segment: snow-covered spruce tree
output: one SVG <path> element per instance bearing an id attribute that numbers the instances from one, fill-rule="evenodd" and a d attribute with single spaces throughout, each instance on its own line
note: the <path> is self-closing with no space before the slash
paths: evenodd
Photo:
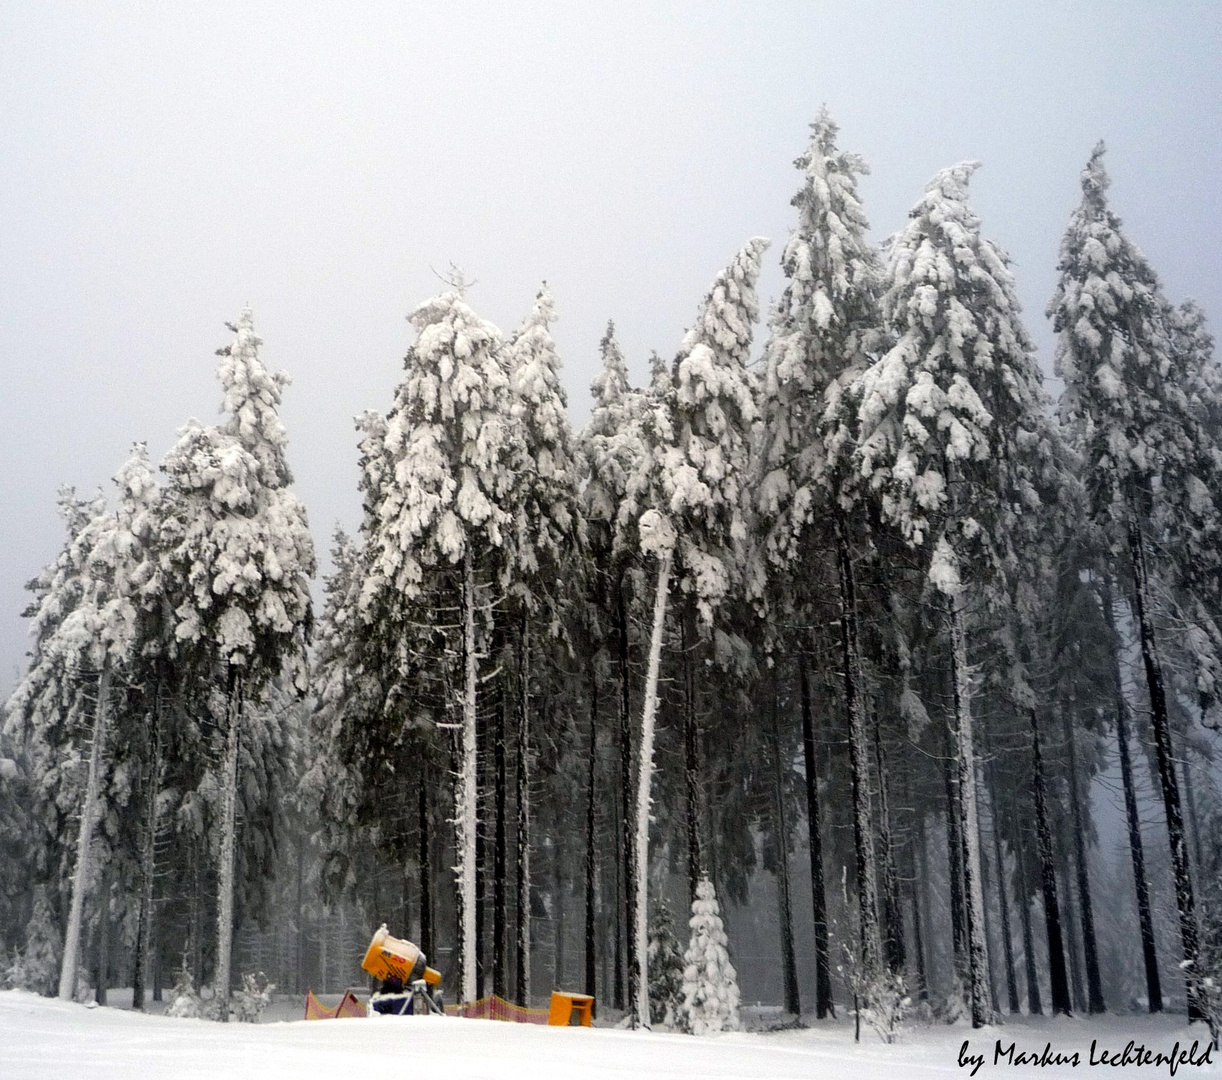
<path id="1" fill-rule="evenodd" d="M 581 434 L 582 455 L 586 470 L 582 495 L 589 547 L 590 585 L 595 594 L 594 608 L 605 613 L 617 682 L 620 839 L 619 847 L 625 926 L 635 927 L 633 863 L 632 719 L 629 653 L 628 575 L 639 550 L 637 523 L 640 513 L 629 480 L 638 473 L 646 451 L 641 435 L 640 420 L 645 397 L 630 386 L 627 367 L 611 322 L 599 344 L 603 367 L 591 383 L 593 406 L 588 424 Z M 628 1011 L 634 1018 L 640 1014 L 634 933 L 627 934 Z"/>
<path id="2" fill-rule="evenodd" d="M 684 955 L 683 999 L 678 1012 L 678 1022 L 681 1029 L 695 1035 L 711 1034 L 726 1030 L 737 1030 L 740 1026 L 738 1012 L 740 997 L 736 972 L 729 958 L 728 944 L 713 883 L 706 877 L 699 883 L 690 921 L 690 940 Z"/>
<path id="3" fill-rule="evenodd" d="M 218 785 L 222 800 L 218 875 L 217 958 L 215 980 L 219 1019 L 227 1022 L 231 972 L 239 768 L 244 703 L 281 675 L 300 692 L 306 691 L 305 638 L 311 615 L 308 581 L 316 566 L 304 508 L 290 489 L 291 477 L 285 455 L 287 438 L 277 410 L 288 375 L 268 372 L 257 355 L 260 343 L 247 307 L 233 326 L 234 342 L 218 351 L 225 420 L 217 427 L 189 421 L 162 463 L 168 479 L 161 540 L 175 600 L 175 635 L 183 647 L 214 667 L 225 686 L 225 743 Z"/>
<path id="4" fill-rule="evenodd" d="M 104 769 L 112 764 L 108 750 L 116 680 L 122 680 L 138 643 L 139 590 L 149 562 L 148 547 L 151 530 L 142 510 L 151 482 L 142 445 L 117 478 L 124 494 L 118 511 L 108 511 L 100 498 L 90 506 L 86 516 L 70 527 L 71 543 L 35 589 L 40 594 L 30 613 L 35 621 L 36 646 L 29 672 L 9 705 L 21 717 L 27 739 L 54 755 L 56 742 L 71 753 L 80 749 L 73 734 L 54 731 L 74 709 L 73 699 L 96 694 L 84 792 L 80 797 L 76 850 L 58 996 L 67 1001 L 75 995 L 85 897 L 92 883 L 94 830 L 103 811 Z M 35 751 L 35 758 L 44 758 L 44 786 L 58 771 L 47 756 Z M 81 508 L 64 503 L 72 518 Z M 148 485 L 136 478 L 142 466 Z"/>
<path id="5" fill-rule="evenodd" d="M 673 576 L 683 597 L 690 597 L 701 620 L 707 625 L 741 573 L 746 536 L 744 483 L 749 467 L 750 426 L 756 419 L 754 389 L 746 367 L 758 306 L 754 290 L 767 240 L 750 240 L 714 282 L 677 355 L 671 387 L 651 394 L 642 413 L 641 432 L 647 451 L 629 485 L 629 497 L 644 509 L 638 524 L 642 554 L 656 559 L 657 573 L 638 757 L 634 883 L 636 888 L 635 945 L 639 981 L 638 1022 L 648 1028 L 647 908 L 649 827 L 658 682 L 667 604 Z"/>
<path id="6" fill-rule="evenodd" d="M 980 235 L 979 220 L 966 204 L 966 184 L 976 164 L 962 164 L 938 173 L 890 248 L 881 310 L 895 343 L 860 379 L 858 466 L 886 518 L 912 547 L 928 554 L 928 580 L 941 605 L 950 642 L 953 700 L 950 718 L 958 779 L 956 786 L 973 1026 L 987 1023 L 992 1012 L 988 976 L 976 791 L 976 772 L 967 630 L 969 604 L 996 590 L 996 583 L 1018 564 L 1005 529 L 1016 519 L 1034 517 L 1041 504 L 1035 480 L 1050 452 L 1038 366 L 1023 326 L 1006 256 Z"/>
<path id="7" fill-rule="evenodd" d="M 1107 205 L 1102 142 L 1095 149 L 1082 176 L 1082 202 L 1074 212 L 1062 241 L 1058 285 L 1048 310 L 1059 337 L 1055 370 L 1066 383 L 1060 406 L 1063 422 L 1081 430 L 1085 478 L 1094 519 L 1109 528 L 1118 560 L 1131 577 L 1136 619 L 1149 697 L 1159 779 L 1168 830 L 1191 1017 L 1204 1015 L 1194 971 L 1199 970 L 1198 928 L 1179 788 L 1174 766 L 1164 670 L 1155 628 L 1154 578 L 1163 578 L 1173 587 L 1186 577 L 1187 561 L 1202 554 L 1175 525 L 1171 509 L 1202 481 L 1192 470 L 1200 433 L 1188 401 L 1189 384 L 1184 356 L 1178 350 L 1172 315 L 1153 269 L 1122 232 L 1120 220 Z M 1205 705 L 1213 705 L 1216 689 L 1199 684 Z M 1174 545 L 1160 546 L 1156 538 L 1170 526 Z"/>
<path id="8" fill-rule="evenodd" d="M 365 422 L 366 444 L 380 440 L 382 447 L 364 452 L 374 475 L 364 480 L 366 512 L 362 530 L 366 553 L 366 574 L 359 605 L 368 631 L 389 639 L 403 620 L 444 629 L 435 606 L 439 594 L 457 598 L 460 625 L 454 652 L 461 656 L 460 765 L 455 794 L 461 1000 L 474 1001 L 477 996 L 476 960 L 477 708 L 480 650 L 477 632 L 488 588 L 499 583 L 514 520 L 510 508 L 512 422 L 508 412 L 508 377 L 500 358 L 501 332 L 470 309 L 459 286 L 422 303 L 409 317 L 418 334 L 405 359 L 405 375 L 396 392 L 394 405 L 382 423 Z"/>
<path id="9" fill-rule="evenodd" d="M 854 419 L 845 399 L 846 390 L 871 362 L 881 339 L 877 296 L 880 274 L 877 259 L 865 236 L 868 226 L 857 191 L 857 178 L 869 170 L 861 157 L 837 149 L 838 126 L 823 108 L 812 125 L 810 145 L 794 164 L 804 172 L 804 185 L 793 199 L 799 222 L 781 257 L 788 283 L 772 316 L 762 400 L 761 482 L 756 501 L 764 554 L 780 592 L 793 598 L 795 589 L 821 592 L 828 586 L 812 581 L 811 551 L 833 547 L 840 604 L 840 664 L 848 719 L 858 906 L 864 965 L 873 968 L 880 956 L 872 808 L 854 561 L 867 516 L 860 505 L 864 494 L 849 465 Z M 821 1017 L 831 1010 L 830 966 L 822 871 L 811 859 L 816 911 L 817 1013 Z M 808 804 L 818 796 L 812 733 L 805 735 Z M 819 817 L 813 809 L 808 816 L 813 828 Z"/>
<path id="10" fill-rule="evenodd" d="M 541 624 L 547 636 L 559 635 L 562 615 L 570 599 L 581 595 L 585 536 L 578 484 L 581 469 L 567 415 L 567 400 L 559 379 L 560 360 L 549 327 L 556 317 L 553 299 L 544 282 L 526 319 L 504 348 L 503 362 L 509 375 L 512 422 L 509 505 L 513 518 L 509 548 L 508 590 L 516 609 L 518 656 L 518 695 L 515 774 L 517 885 L 517 1000 L 524 1006 L 530 1002 L 530 744 L 532 624 Z M 494 992 L 504 994 L 504 880 L 494 881 L 494 984 Z M 497 838 L 503 843 L 506 799 L 504 745 L 498 746 L 496 794 Z"/>
<path id="11" fill-rule="evenodd" d="M 670 909 L 665 900 L 656 904 L 649 944 L 649 968 L 651 981 L 649 989 L 650 1009 L 654 1022 L 670 1027 L 675 1027 L 684 996 L 684 977 L 685 963 L 683 950 L 675 935 L 673 919 Z"/>

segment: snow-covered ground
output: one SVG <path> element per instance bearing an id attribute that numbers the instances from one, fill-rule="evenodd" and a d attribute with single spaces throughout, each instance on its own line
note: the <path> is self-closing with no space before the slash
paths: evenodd
<path id="1" fill-rule="evenodd" d="M 1121 1050 L 1131 1038 L 1155 1051 L 1169 1052 L 1178 1039 L 1185 1048 L 1203 1033 L 1199 1025 L 1189 1033 L 1180 1019 L 1139 1016 L 1081 1020 L 1017 1020 L 999 1028 L 973 1032 L 965 1027 L 915 1028 L 897 1045 L 885 1046 L 870 1032 L 855 1047 L 848 1022 L 807 1029 L 698 1038 L 666 1033 L 640 1033 L 609 1029 L 561 1029 L 476 1020 L 409 1018 L 221 1025 L 204 1021 L 140 1015 L 121 1008 L 90 1008 L 11 991 L 0 992 L 0 1079 L 112 1080 L 212 1078 L 266 1080 L 375 1080 L 514 1078 L 534 1080 L 712 1078 L 900 1080 L 971 1075 L 972 1065 L 959 1066 L 960 1047 L 968 1039 L 970 1054 L 983 1053 L 986 1060 L 975 1075 L 986 1080 L 1012 1076 L 1170 1076 L 1167 1065 L 1136 1068 L 1089 1067 L 1090 1040 L 1102 1048 Z M 993 1061 L 996 1041 L 1038 1055 L 1050 1041 L 1054 1052 L 1081 1054 L 1079 1066 L 1014 1067 Z M 1215 1062 L 1202 1066 L 1180 1065 L 1175 1077 L 1218 1076 L 1222 1070 Z"/>

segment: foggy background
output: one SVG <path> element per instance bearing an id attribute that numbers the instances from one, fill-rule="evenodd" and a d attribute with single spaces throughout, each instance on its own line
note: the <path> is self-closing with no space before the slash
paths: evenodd
<path id="1" fill-rule="evenodd" d="M 779 251 L 795 220 L 789 201 L 801 182 L 792 165 L 821 102 L 841 123 L 841 147 L 862 153 L 874 169 L 862 189 L 876 240 L 898 229 L 935 170 L 968 157 L 985 162 L 971 189 L 987 235 L 1011 252 L 1028 325 L 1050 371 L 1053 339 L 1042 312 L 1053 288 L 1059 237 L 1078 198 L 1078 176 L 1096 139 L 1108 140 L 1113 204 L 1177 301 L 1194 295 L 1216 322 L 1222 315 L 1218 254 L 1222 247 L 1222 6 L 1215 3 L 755 3 L 39 4 L 0 2 L 0 695 L 7 695 L 25 660 L 24 583 L 57 554 L 64 536 L 54 497 L 64 482 L 86 495 L 108 481 L 137 439 L 159 460 L 188 416 L 211 422 L 219 406 L 214 350 L 231 339 L 223 324 L 251 302 L 267 365 L 293 374 L 283 405 L 291 461 L 323 563 L 335 522 L 358 526 L 355 413 L 389 407 L 411 333 L 405 317 L 454 262 L 476 283 L 468 297 L 480 313 L 510 332 L 546 278 L 562 315 L 556 327 L 574 424 L 584 423 L 605 320 L 614 318 L 635 379 L 644 382 L 649 349 L 672 356 L 711 279 L 750 235 L 772 237 L 761 298 L 780 294 Z"/>

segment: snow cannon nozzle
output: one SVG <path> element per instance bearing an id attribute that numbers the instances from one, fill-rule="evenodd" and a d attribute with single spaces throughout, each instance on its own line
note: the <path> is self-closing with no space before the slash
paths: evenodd
<path id="1" fill-rule="evenodd" d="M 374 934 L 361 965 L 363 970 L 384 982 L 392 978 L 397 979 L 401 987 L 407 987 L 421 979 L 432 987 L 439 986 L 442 980 L 441 972 L 427 966 L 425 954 L 412 942 L 389 935 L 386 924 L 382 924 Z"/>

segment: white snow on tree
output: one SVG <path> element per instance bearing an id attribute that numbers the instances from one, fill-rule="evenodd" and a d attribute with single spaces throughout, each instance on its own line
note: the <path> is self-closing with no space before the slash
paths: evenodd
<path id="1" fill-rule="evenodd" d="M 251 313 L 247 307 L 233 326 L 234 342 L 219 351 L 225 421 L 217 427 L 188 422 L 162 465 L 169 478 L 162 535 L 169 572 L 174 578 L 176 638 L 226 671 L 225 749 L 219 788 L 222 797 L 216 986 L 220 1019 L 227 1021 L 233 925 L 235 839 L 244 696 L 255 697 L 273 678 L 282 677 L 301 692 L 306 691 L 305 638 L 312 612 L 307 579 L 314 574 L 315 558 L 304 507 L 290 490 L 291 476 L 285 455 L 287 438 L 277 410 L 288 375 L 268 372 L 260 360 Z"/>
<path id="2" fill-rule="evenodd" d="M 477 823 L 476 770 L 476 724 L 479 654 L 475 619 L 489 586 L 503 584 L 507 547 L 513 535 L 513 425 L 509 409 L 509 377 L 501 356 L 502 334 L 467 305 L 459 285 L 419 305 L 410 318 L 418 336 L 405 358 L 405 376 L 397 389 L 394 406 L 385 418 L 369 415 L 361 420 L 366 568 L 360 599 L 361 619 L 387 632 L 410 611 L 415 621 L 427 624 L 434 618 L 423 602 L 427 591 L 452 578 L 461 611 L 461 641 L 455 651 L 461 655 L 461 758 L 456 795 L 459 919 L 460 995 L 465 1002 L 477 998 L 475 955 L 475 858 Z"/>
<path id="3" fill-rule="evenodd" d="M 985 1023 L 991 1014 L 976 807 L 976 778 L 965 618 L 971 589 L 990 586 L 1014 566 L 1015 518 L 1033 519 L 1042 506 L 1037 481 L 1052 468 L 1053 451 L 1035 352 L 1019 318 L 1019 307 L 1006 255 L 981 236 L 979 219 L 967 204 L 967 183 L 978 164 L 966 162 L 938 173 L 890 248 L 881 310 L 895 344 L 861 376 L 856 391 L 860 429 L 856 455 L 860 473 L 878 499 L 884 519 L 892 523 L 909 544 L 928 553 L 928 581 L 944 599 L 954 671 L 953 735 L 958 768 L 965 905 L 974 1025 Z"/>
<path id="4" fill-rule="evenodd" d="M 655 907 L 653 926 L 648 947 L 650 981 L 649 996 L 652 1023 L 674 1027 L 684 998 L 684 979 L 685 963 L 683 951 L 674 931 L 673 918 L 668 904 L 661 900 Z"/>
<path id="5" fill-rule="evenodd" d="M 689 923 L 691 934 L 688 947 L 684 955 L 683 998 L 678 1015 L 681 1028 L 697 1036 L 728 1030 L 738 1030 L 740 1026 L 738 1011 L 740 998 L 736 972 L 729 958 L 728 943 L 713 883 L 706 877 L 699 883 Z"/>
<path id="6" fill-rule="evenodd" d="M 638 968 L 638 1022 L 648 1027 L 648 827 L 652 793 L 654 730 L 663 633 L 673 569 L 681 586 L 707 625 L 741 570 L 747 535 L 743 485 L 749 472 L 750 427 L 756 419 L 754 388 L 746 366 L 758 309 L 755 288 L 767 239 L 751 239 L 715 280 L 681 346 L 670 385 L 655 385 L 641 410 L 640 429 L 645 452 L 628 484 L 626 497 L 643 509 L 638 524 L 641 553 L 656 560 L 657 571 L 642 717 L 637 780 L 635 859 L 636 908 L 635 946 Z"/>

